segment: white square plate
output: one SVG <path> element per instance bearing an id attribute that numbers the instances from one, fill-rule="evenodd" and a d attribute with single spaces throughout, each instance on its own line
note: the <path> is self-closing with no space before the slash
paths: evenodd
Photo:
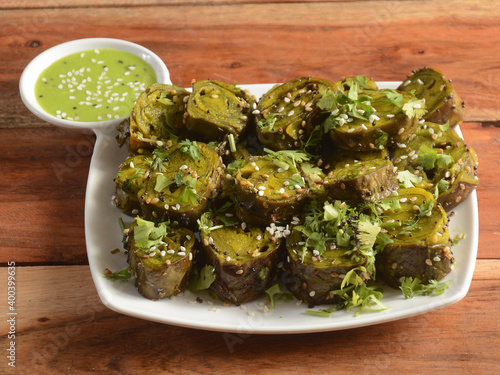
<path id="1" fill-rule="evenodd" d="M 201 303 L 195 302 L 197 297 L 189 293 L 169 299 L 152 301 L 141 296 L 135 288 L 133 279 L 127 282 L 113 282 L 104 278 L 103 273 L 106 268 L 115 271 L 123 269 L 128 265 L 123 252 L 112 254 L 111 250 L 116 248 L 123 249 L 119 218 L 123 217 L 127 223 L 133 220 L 124 216 L 111 202 L 115 189 L 114 178 L 120 165 L 128 154 L 126 148 L 118 148 L 115 138 L 117 130 L 113 129 L 95 129 L 97 137 L 88 177 L 85 210 L 85 227 L 88 258 L 92 276 L 100 298 L 107 307 L 120 313 L 152 321 L 191 328 L 247 334 L 253 333 L 282 334 L 331 331 L 372 325 L 404 318 L 424 313 L 456 303 L 467 294 L 474 270 L 478 243 L 478 209 L 476 191 L 455 210 L 455 214 L 450 220 L 450 232 L 452 236 L 459 233 L 466 233 L 466 238 L 452 248 L 456 262 L 454 270 L 444 279 L 452 281 L 448 290 L 440 296 L 421 296 L 406 300 L 400 291 L 385 287 L 383 303 L 391 308 L 380 312 L 365 313 L 355 316 L 355 311 L 336 311 L 328 318 L 306 315 L 306 304 L 297 305 L 297 301 L 279 301 L 275 309 L 264 312 L 265 297 L 240 307 L 224 305 L 203 294 Z M 259 97 L 273 86 L 273 84 L 240 85 Z M 397 88 L 398 82 L 378 82 L 380 88 Z"/>

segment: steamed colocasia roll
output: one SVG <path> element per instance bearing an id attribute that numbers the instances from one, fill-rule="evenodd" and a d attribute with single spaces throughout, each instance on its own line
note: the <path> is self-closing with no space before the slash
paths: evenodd
<path id="1" fill-rule="evenodd" d="M 301 77 L 276 86 L 263 95 L 258 103 L 256 112 L 257 136 L 262 145 L 273 150 L 282 150 L 299 148 L 302 142 L 306 142 L 314 128 L 319 125 L 330 115 L 317 106 L 318 100 L 328 92 L 337 93 L 340 89 L 340 85 L 321 79 L 305 77 Z"/>
<path id="2" fill-rule="evenodd" d="M 413 72 L 398 88 L 399 90 L 414 94 L 417 98 L 423 99 L 427 108 L 427 112 L 424 117 L 426 121 L 441 124 L 448 123 L 452 127 L 462 122 L 465 114 L 464 107 L 465 105 L 451 84 L 451 80 L 447 80 L 443 74 L 437 69 L 426 67 Z"/>
<path id="3" fill-rule="evenodd" d="M 248 124 L 252 122 L 252 110 L 255 99 L 250 93 L 234 85 L 212 80 L 204 80 L 193 83 L 192 91 L 187 102 L 185 118 L 185 126 L 194 138 L 206 141 L 221 141 L 225 136 L 230 134 L 237 138 L 245 132 Z"/>
<path id="4" fill-rule="evenodd" d="M 132 154 L 136 153 L 140 148 L 153 150 L 171 141 L 172 136 L 184 138 L 187 133 L 183 122 L 185 101 L 190 93 L 183 88 L 169 84 L 161 84 L 157 83 L 149 86 L 138 98 L 128 119 L 119 126 L 120 133 L 118 139 L 120 144 L 127 143 L 129 149 Z"/>

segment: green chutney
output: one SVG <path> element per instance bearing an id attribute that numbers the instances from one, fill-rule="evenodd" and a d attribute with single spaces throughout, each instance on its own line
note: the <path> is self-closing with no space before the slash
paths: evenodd
<path id="1" fill-rule="evenodd" d="M 67 56 L 55 62 L 42 72 L 35 85 L 35 95 L 40 106 L 48 113 L 59 118 L 68 120 L 86 122 L 105 121 L 115 119 L 129 115 L 138 96 L 151 84 L 157 82 L 157 76 L 152 67 L 139 56 L 129 53 L 113 49 L 98 49 L 79 52 Z"/>

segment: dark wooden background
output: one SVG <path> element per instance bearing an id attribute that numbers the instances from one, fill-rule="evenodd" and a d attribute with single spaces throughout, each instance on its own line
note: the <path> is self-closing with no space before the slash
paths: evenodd
<path id="1" fill-rule="evenodd" d="M 0 3 L 0 297 L 0 348 L 5 355 L 9 346 L 7 316 L 7 262 L 16 262 L 16 370 L 8 368 L 6 355 L 0 356 L 0 373 L 178 373 L 182 374 L 251 373 L 444 373 L 491 374 L 500 372 L 500 265 L 497 241 L 500 237 L 499 215 L 500 105 L 500 4 L 496 1 L 276 1 L 258 0 L 208 1 L 12 0 Z M 92 133 L 56 128 L 38 119 L 22 105 L 17 84 L 25 65 L 41 52 L 67 40 L 91 37 L 114 37 L 139 43 L 157 53 L 168 65 L 174 84 L 189 87 L 191 80 L 211 78 L 238 84 L 278 82 L 305 75 L 333 79 L 362 73 L 378 81 L 401 80 L 414 69 L 428 65 L 444 71 L 466 104 L 466 122 L 460 126 L 468 143 L 480 157 L 478 197 L 480 229 L 478 259 L 470 291 L 466 297 L 455 305 L 419 316 L 365 328 L 319 334 L 234 336 L 158 324 L 121 315 L 106 308 L 99 300 L 87 264 L 84 233 L 84 197 L 89 164 L 95 138 Z"/>

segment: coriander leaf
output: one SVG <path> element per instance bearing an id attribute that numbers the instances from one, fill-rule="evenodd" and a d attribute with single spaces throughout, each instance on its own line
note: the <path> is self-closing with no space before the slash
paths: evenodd
<path id="1" fill-rule="evenodd" d="M 129 267 L 127 267 L 123 269 L 115 272 L 113 272 L 108 269 L 107 268 L 104 272 L 104 277 L 109 280 L 116 281 L 126 281 L 130 279 L 132 275 L 131 275 Z"/>
<path id="2" fill-rule="evenodd" d="M 306 162 L 306 163 L 301 164 L 301 167 L 306 179 L 308 180 L 310 184 L 322 182 L 324 175 L 322 169 L 310 163 Z"/>
<path id="3" fill-rule="evenodd" d="M 171 180 L 165 176 L 160 174 L 156 176 L 156 182 L 154 187 L 154 191 L 159 192 L 161 192 L 167 187 L 176 182 L 172 180 Z"/>
<path id="4" fill-rule="evenodd" d="M 228 170 L 236 171 L 242 168 L 246 163 L 247 162 L 243 159 L 239 159 L 241 160 L 237 160 L 229 164 L 226 168 Z"/>
<path id="5" fill-rule="evenodd" d="M 302 148 L 304 151 L 311 147 L 313 147 L 317 146 L 321 142 L 323 135 L 323 127 L 321 126 L 315 126 L 312 130 L 306 142 L 301 141 L 302 143 Z"/>
<path id="6" fill-rule="evenodd" d="M 211 148 L 215 150 L 219 147 L 219 142 L 215 141 L 211 141 L 206 144 Z"/>
<path id="7" fill-rule="evenodd" d="M 408 101 L 408 102 L 403 105 L 402 110 L 409 118 L 421 118 L 424 116 L 427 111 L 425 108 L 425 103 L 422 99 L 412 98 Z"/>
<path id="8" fill-rule="evenodd" d="M 393 243 L 394 241 L 388 237 L 385 233 L 381 232 L 377 235 L 376 245 L 375 250 L 376 248 L 377 253 L 383 251 L 383 250 L 387 244 Z"/>
<path id="9" fill-rule="evenodd" d="M 324 133 L 327 133 L 335 128 L 340 125 L 340 124 L 337 118 L 331 115 L 322 123 Z"/>
<path id="10" fill-rule="evenodd" d="M 382 290 L 375 287 L 368 287 L 364 283 L 357 285 L 352 285 L 348 287 L 337 290 L 331 292 L 332 295 L 338 295 L 344 303 L 338 305 L 349 310 L 356 308 L 358 309 L 355 315 L 357 316 L 361 313 L 367 311 L 381 311 L 389 308 L 381 302 L 383 295 Z"/>
<path id="11" fill-rule="evenodd" d="M 309 161 L 310 157 L 305 152 L 298 150 L 285 150 L 275 151 L 265 148 L 264 147 L 264 151 L 267 153 L 278 157 L 291 159 L 295 166 L 295 163 L 300 163 L 304 162 Z"/>
<path id="12" fill-rule="evenodd" d="M 210 211 L 205 211 L 197 221 L 198 225 L 198 227 L 200 231 L 208 234 L 212 229 L 213 231 L 214 224 L 212 219 L 212 215 Z M 217 226 L 220 228 L 223 226 Z"/>
<path id="13" fill-rule="evenodd" d="M 358 233 L 357 238 L 360 242 L 359 250 L 361 254 L 365 256 L 367 260 L 367 264 L 366 268 L 368 273 L 373 273 L 375 270 L 375 259 L 376 251 L 374 250 L 374 246 L 380 232 L 381 228 L 377 223 L 373 223 L 369 221 L 360 221 L 358 224 Z"/>
<path id="14" fill-rule="evenodd" d="M 184 177 L 186 174 L 182 171 L 178 171 L 174 177 L 174 180 L 177 186 L 182 186 L 184 183 Z"/>
<path id="15" fill-rule="evenodd" d="M 418 163 L 425 169 L 429 170 L 434 168 L 437 158 L 438 152 L 435 150 L 428 147 L 424 145 L 422 145 L 419 150 L 418 157 Z"/>
<path id="16" fill-rule="evenodd" d="M 435 205 L 435 201 L 434 200 L 430 200 L 425 203 L 421 205 L 419 205 L 419 211 L 417 215 L 419 217 L 431 215 L 430 214 Z"/>
<path id="17" fill-rule="evenodd" d="M 198 161 L 202 156 L 200 149 L 199 149 L 196 141 L 184 140 L 179 143 L 182 147 L 181 146 L 181 151 L 187 154 L 193 158 L 194 160 Z"/>
<path id="18" fill-rule="evenodd" d="M 451 281 L 442 282 L 438 282 L 435 280 L 430 280 L 428 284 L 423 284 L 418 278 L 404 277 L 402 281 L 400 288 L 403 294 L 406 299 L 413 298 L 414 296 L 425 295 L 440 295 L 444 293 L 449 287 Z"/>
<path id="19" fill-rule="evenodd" d="M 204 265 L 201 269 L 197 277 L 194 277 L 189 284 L 188 289 L 192 292 L 194 292 L 208 289 L 215 280 L 216 278 L 215 267 L 211 265 Z"/>
<path id="20" fill-rule="evenodd" d="M 421 181 L 421 177 L 417 176 L 411 172 L 407 170 L 403 170 L 405 171 L 398 171 L 397 176 L 398 181 L 400 185 L 400 187 L 409 188 L 417 186 Z"/>
<path id="21" fill-rule="evenodd" d="M 267 116 L 263 116 L 257 123 L 257 126 L 264 132 L 269 132 L 273 130 L 274 125 L 280 115 L 282 117 L 285 115 L 278 113 L 268 113 Z"/>
<path id="22" fill-rule="evenodd" d="M 152 247 L 159 244 L 167 233 L 169 222 L 163 222 L 156 224 L 150 221 L 136 217 L 136 224 L 133 228 L 133 236 L 135 245 L 139 248 L 148 249 Z"/>
<path id="23" fill-rule="evenodd" d="M 184 189 L 181 196 L 177 200 L 176 202 L 182 202 L 189 203 L 193 206 L 197 206 L 199 204 L 198 200 L 198 196 L 196 192 L 196 183 L 197 179 L 190 174 L 184 174 L 181 170 L 180 172 L 184 175 L 182 179 L 182 185 L 184 185 Z"/>
<path id="24" fill-rule="evenodd" d="M 165 172 L 166 168 L 165 163 L 170 156 L 170 154 L 166 152 L 164 152 L 159 149 L 155 149 L 152 154 L 153 154 L 153 158 L 152 167 L 153 170 L 157 170 L 161 172 Z"/>
<path id="25" fill-rule="evenodd" d="M 330 90 L 325 93 L 322 96 L 317 102 L 317 107 L 325 111 L 329 112 L 335 110 L 337 106 L 337 99 L 335 93 L 334 93 Z"/>
<path id="26" fill-rule="evenodd" d="M 439 180 L 435 187 L 435 190 L 434 194 L 436 200 L 439 197 L 440 193 L 445 192 L 449 189 L 450 183 L 449 181 L 443 178 Z"/>
<path id="27" fill-rule="evenodd" d="M 443 154 L 438 154 L 438 156 L 436 162 L 436 166 L 439 168 L 448 168 L 450 165 L 454 163 L 454 159 L 451 155 Z"/>
<path id="28" fill-rule="evenodd" d="M 270 304 L 273 309 L 276 307 L 276 302 L 281 299 L 290 300 L 294 298 L 291 294 L 282 292 L 280 290 L 279 284 L 275 284 L 268 289 L 264 292 L 268 295 L 268 299 Z"/>
<path id="29" fill-rule="evenodd" d="M 394 212 L 395 212 L 401 209 L 400 201 L 398 197 L 388 197 L 379 202 L 380 208 L 381 206 L 384 211 L 390 210 Z"/>
<path id="30" fill-rule="evenodd" d="M 157 97 L 156 101 L 162 104 L 167 106 L 171 106 L 174 105 L 174 102 L 166 96 L 166 93 L 162 92 L 158 98 Z"/>
<path id="31" fill-rule="evenodd" d="M 324 207 L 324 220 L 327 221 L 331 221 L 336 220 L 339 216 L 340 212 L 339 209 L 330 203 L 329 202 L 325 202 Z"/>
<path id="32" fill-rule="evenodd" d="M 380 225 L 377 223 L 373 223 L 369 221 L 359 221 L 358 224 L 358 236 L 357 236 L 360 241 L 360 249 L 362 252 L 366 252 L 370 251 L 373 247 L 379 233 L 381 229 Z"/>
<path id="33" fill-rule="evenodd" d="M 358 286 L 364 284 L 364 279 L 359 276 L 358 271 L 359 273 L 366 272 L 367 270 L 366 268 L 362 266 L 358 266 L 348 271 L 344 278 L 341 284 L 341 289 L 344 289 L 346 285 L 347 286 L 351 285 Z"/>
<path id="34" fill-rule="evenodd" d="M 390 89 L 383 90 L 383 91 L 389 101 L 400 108 L 404 101 L 403 95 L 394 90 Z"/>
<path id="35" fill-rule="evenodd" d="M 305 185 L 304 181 L 300 174 L 295 174 L 290 178 L 285 180 L 286 182 L 287 180 L 289 184 L 293 186 L 297 185 L 303 188 Z"/>
<path id="36" fill-rule="evenodd" d="M 367 89 L 369 88 L 368 83 L 368 78 L 364 75 L 357 75 L 354 79 L 357 84 L 362 87 Z"/>

